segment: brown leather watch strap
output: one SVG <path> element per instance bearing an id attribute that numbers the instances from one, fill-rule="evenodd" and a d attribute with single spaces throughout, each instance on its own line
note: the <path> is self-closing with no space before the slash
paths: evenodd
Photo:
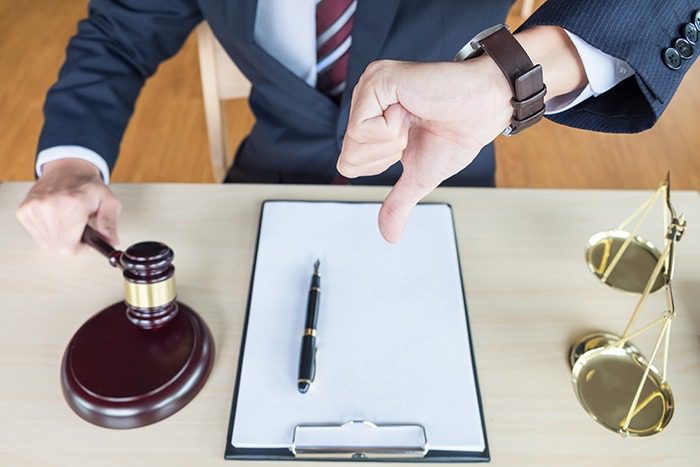
<path id="1" fill-rule="evenodd" d="M 505 75 L 513 91 L 513 98 L 511 102 L 514 110 L 511 125 L 503 133 L 507 135 L 515 134 L 537 123 L 544 116 L 544 97 L 546 93 L 546 88 L 543 82 L 542 69 L 540 65 L 534 65 L 523 48 L 505 26 L 478 41 L 483 51 L 487 53 L 496 63 Z"/>

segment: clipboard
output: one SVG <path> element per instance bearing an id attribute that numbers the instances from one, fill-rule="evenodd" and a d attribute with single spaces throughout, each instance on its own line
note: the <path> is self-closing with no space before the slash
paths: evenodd
<path id="1" fill-rule="evenodd" d="M 318 222 L 317 229 L 327 229 L 331 232 L 347 232 L 348 226 L 332 226 L 333 221 L 346 222 L 349 214 L 356 215 L 351 228 L 362 231 L 357 244 L 374 243 L 376 248 L 385 248 L 376 226 L 376 217 L 381 203 L 267 200 L 262 206 L 247 308 L 242 338 L 224 458 L 232 460 L 302 460 L 398 462 L 489 462 L 490 456 L 473 351 L 451 207 L 442 203 L 421 203 L 416 208 L 412 221 L 421 222 L 421 212 L 439 215 L 443 227 L 439 245 L 450 239 L 448 253 L 455 263 L 450 271 L 451 279 L 460 296 L 460 309 L 451 311 L 453 317 L 457 311 L 464 326 L 462 330 L 465 343 L 465 371 L 473 381 L 472 416 L 463 423 L 470 426 L 468 431 L 479 441 L 473 449 L 441 448 L 440 442 L 431 442 L 431 433 L 436 440 L 446 435 L 434 429 L 435 421 L 426 428 L 419 418 L 412 419 L 405 411 L 396 419 L 387 411 L 375 409 L 383 407 L 382 402 L 370 404 L 377 413 L 358 411 L 366 417 L 342 419 L 343 414 L 352 413 L 353 403 L 344 398 L 346 409 L 324 419 L 322 410 L 312 421 L 299 417 L 298 423 L 291 424 L 289 411 L 294 412 L 295 404 L 313 404 L 313 399 L 292 398 L 289 388 L 296 380 L 293 358 L 275 369 L 274 376 L 278 377 L 282 367 L 288 384 L 284 384 L 285 396 L 296 401 L 270 410 L 277 400 L 259 406 L 267 426 L 257 427 L 262 434 L 275 423 L 275 414 L 288 419 L 284 429 L 285 443 L 273 442 L 268 446 L 250 442 L 238 435 L 246 430 L 246 423 L 251 424 L 251 411 L 248 406 L 254 398 L 250 394 L 264 394 L 267 389 L 256 378 L 270 369 L 256 369 L 264 359 L 246 361 L 255 358 L 256 346 L 255 336 L 261 336 L 255 313 L 264 313 L 260 298 L 260 283 L 280 281 L 280 277 L 286 278 L 287 271 L 282 271 L 283 276 L 271 279 L 269 253 L 270 245 L 279 243 L 270 239 L 270 228 L 285 236 L 284 243 L 298 255 L 298 251 L 312 248 L 294 243 L 295 234 L 302 237 L 307 226 L 294 226 L 294 222 L 301 222 L 309 212 Z M 292 325 L 288 332 L 294 336 L 285 339 L 273 338 L 276 343 L 292 342 L 300 339 L 302 328 L 296 329 Z M 311 271 L 307 270 L 299 279 L 301 297 L 307 293 Z M 322 382 L 334 379 L 327 367 L 332 365 L 326 362 L 320 368 Z M 408 222 L 405 237 L 410 238 L 416 231 Z M 323 261 L 333 261 L 334 255 L 327 252 Z M 303 320 L 305 307 L 301 306 L 298 319 Z M 286 261 L 281 258 L 282 269 L 295 260 Z M 329 312 L 323 309 L 323 301 L 320 322 Z M 258 393 L 250 389 L 248 384 L 257 385 Z M 299 297 L 290 300 L 299 308 Z M 324 388 L 319 383 L 318 394 L 323 394 Z M 269 325 L 270 318 L 258 320 Z M 341 248 L 349 249 L 340 238 Z M 280 318 L 289 319 L 285 310 Z M 397 326 L 397 335 L 401 335 L 401 327 Z M 372 391 L 368 390 L 366 397 L 372 397 Z M 298 353 L 294 352 L 296 360 L 298 366 Z M 281 380 L 271 388 L 273 392 Z M 318 253 L 310 250 L 310 256 Z M 294 214 L 281 214 L 290 211 Z"/>

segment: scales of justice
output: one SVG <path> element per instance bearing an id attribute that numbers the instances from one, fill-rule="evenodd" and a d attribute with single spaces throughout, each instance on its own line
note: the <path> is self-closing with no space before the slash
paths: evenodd
<path id="1" fill-rule="evenodd" d="M 674 407 L 673 395 L 667 380 L 667 366 L 671 327 L 675 312 L 672 286 L 676 245 L 683 235 L 686 225 L 683 215 L 677 216 L 670 199 L 670 180 L 668 175 L 654 193 L 627 219 L 617 229 L 601 232 L 591 237 L 586 248 L 586 260 L 589 268 L 600 281 L 615 289 L 640 295 L 622 335 L 605 332 L 590 334 L 579 339 L 571 348 L 569 358 L 572 371 L 573 388 L 582 407 L 601 425 L 624 436 L 646 436 L 658 433 L 666 427 L 672 418 Z M 664 244 L 662 250 L 637 234 L 659 197 L 663 200 Z M 665 294 L 665 307 L 656 318 L 640 326 L 637 322 L 648 296 L 658 291 Z M 658 334 L 648 360 L 630 340 L 655 330 Z M 660 371 L 654 364 L 660 352 L 662 362 Z M 632 223 L 632 229 L 625 230 Z"/>
<path id="2" fill-rule="evenodd" d="M 61 380 L 64 397 L 71 409 L 81 417 L 94 424 L 109 428 L 133 428 L 153 423 L 170 416 L 191 401 L 204 385 L 211 370 L 214 357 L 214 343 L 207 325 L 193 310 L 176 299 L 173 259 L 175 254 L 166 244 L 152 241 L 137 243 L 122 251 L 116 250 L 95 230 L 87 225 L 82 238 L 82 242 L 91 246 L 108 258 L 110 264 L 123 271 L 125 300 L 111 305 L 93 316 L 78 329 L 65 350 L 61 370 Z"/>

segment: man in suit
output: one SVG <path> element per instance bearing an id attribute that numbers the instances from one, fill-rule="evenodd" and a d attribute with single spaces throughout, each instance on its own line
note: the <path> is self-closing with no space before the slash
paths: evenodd
<path id="1" fill-rule="evenodd" d="M 356 184 L 397 184 L 399 196 L 387 200 L 382 231 L 388 241 L 396 240 L 411 206 L 436 184 L 493 186 L 495 167 L 491 140 L 502 130 L 513 111 L 507 103 L 513 97 L 489 56 L 460 63 L 415 64 L 384 62 L 369 69 L 356 94 L 352 120 L 348 126 L 351 91 L 370 62 L 382 59 L 419 62 L 449 61 L 468 39 L 489 26 L 502 22 L 512 1 L 444 0 L 429 3 L 419 0 L 320 0 L 225 0 L 214 2 L 201 0 L 92 0 L 89 18 L 80 23 L 77 35 L 71 40 L 59 79 L 48 94 L 37 162 L 38 180 L 17 212 L 20 220 L 39 244 L 61 252 L 75 251 L 85 224 L 93 217 L 97 228 L 114 243 L 120 204 L 105 185 L 118 154 L 119 143 L 141 86 L 162 61 L 174 54 L 197 23 L 205 18 L 223 46 L 254 86 L 249 100 L 257 123 L 239 151 L 226 181 L 329 183 L 342 180 L 335 165 Z M 660 115 L 694 58 L 699 6 L 685 0 L 618 1 L 550 0 L 530 18 L 516 38 L 535 63 L 542 63 L 549 116 L 560 123 L 598 131 L 631 132 L 649 128 Z M 424 156 L 432 151 L 448 155 L 436 161 Z M 344 137 L 346 150 L 337 162 Z M 362 125 L 375 120 L 385 125 Z"/>

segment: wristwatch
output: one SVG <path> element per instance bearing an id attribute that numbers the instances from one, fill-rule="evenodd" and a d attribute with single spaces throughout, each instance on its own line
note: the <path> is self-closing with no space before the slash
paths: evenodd
<path id="1" fill-rule="evenodd" d="M 541 65 L 534 65 L 525 51 L 519 43 L 513 36 L 506 25 L 500 24 L 484 30 L 467 43 L 455 56 L 455 61 L 461 61 L 476 57 L 486 53 L 494 60 L 506 77 L 513 92 L 513 98 L 511 102 L 514 110 L 510 125 L 502 133 L 507 136 L 516 134 L 530 127 L 542 119 L 545 110 L 544 99 L 546 88 L 544 84 Z"/>

